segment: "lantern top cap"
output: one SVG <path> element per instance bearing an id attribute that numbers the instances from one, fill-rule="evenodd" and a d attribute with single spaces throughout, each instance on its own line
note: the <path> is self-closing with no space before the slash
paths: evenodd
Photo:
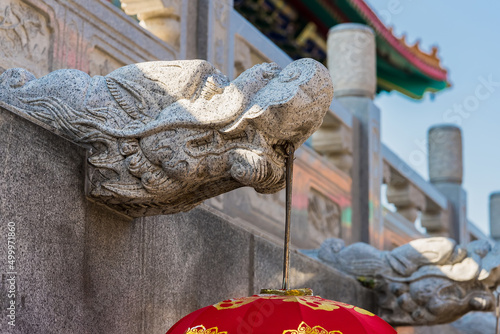
<path id="1" fill-rule="evenodd" d="M 283 296 L 312 296 L 313 294 L 313 290 L 309 288 L 301 288 L 299 289 L 261 289 L 261 294 L 267 294 Z"/>

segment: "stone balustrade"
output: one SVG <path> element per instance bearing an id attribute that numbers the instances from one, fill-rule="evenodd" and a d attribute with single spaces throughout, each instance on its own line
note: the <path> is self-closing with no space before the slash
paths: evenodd
<path id="1" fill-rule="evenodd" d="M 314 133 L 312 137 L 312 147 L 318 152 L 323 155 L 337 167 L 350 176 L 353 160 L 353 132 L 352 128 L 353 116 L 339 103 L 335 100 L 332 104 L 331 109 L 324 118 L 323 123 L 319 130 Z M 342 118 L 338 117 L 340 113 L 348 116 Z"/>
<path id="2" fill-rule="evenodd" d="M 445 196 L 440 193 L 434 186 L 425 180 L 386 146 L 384 145 L 382 150 L 384 159 L 384 181 L 387 185 L 387 198 L 388 202 L 394 204 L 398 213 L 413 224 L 421 213 L 421 226 L 426 228 L 429 235 L 446 235 L 449 228 L 449 203 Z"/>

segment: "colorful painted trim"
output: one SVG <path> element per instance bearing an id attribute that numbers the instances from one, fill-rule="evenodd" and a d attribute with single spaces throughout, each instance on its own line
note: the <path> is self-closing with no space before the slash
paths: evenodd
<path id="1" fill-rule="evenodd" d="M 356 9 L 378 34 L 384 38 L 387 42 L 405 58 L 409 60 L 416 68 L 435 80 L 442 81 L 447 81 L 447 73 L 446 69 L 430 65 L 424 60 L 417 56 L 415 52 L 413 53 L 407 45 L 403 44 L 401 40 L 395 37 L 391 30 L 386 27 L 373 11 L 365 2 L 364 0 L 347 0 Z"/>

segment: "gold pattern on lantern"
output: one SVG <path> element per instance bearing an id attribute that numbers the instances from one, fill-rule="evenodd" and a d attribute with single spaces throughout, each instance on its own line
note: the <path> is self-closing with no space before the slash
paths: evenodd
<path id="1" fill-rule="evenodd" d="M 246 297 L 242 298 L 227 300 L 218 303 L 213 306 L 218 310 L 231 309 L 238 308 L 253 302 L 257 300 L 282 300 L 285 302 L 297 302 L 314 310 L 320 310 L 331 311 L 339 308 L 334 301 L 326 300 L 319 297 L 311 296 L 278 296 L 272 295 L 264 296 L 260 296 Z"/>
<path id="2" fill-rule="evenodd" d="M 219 332 L 218 327 L 214 327 L 207 329 L 202 325 L 201 325 L 190 328 L 189 327 L 185 333 L 186 334 L 227 334 L 227 332 Z"/>
<path id="3" fill-rule="evenodd" d="M 249 297 L 239 298 L 235 299 L 225 300 L 214 305 L 213 306 L 218 310 L 232 309 L 240 307 L 253 302 L 261 298 L 262 297 L 256 296 L 252 296 L 254 297 Z"/>
<path id="4" fill-rule="evenodd" d="M 303 297 L 291 296 L 283 297 L 283 301 L 288 302 L 297 302 L 314 310 L 332 311 L 339 308 L 334 301 L 326 300 L 319 297 L 311 296 Z"/>
<path id="5" fill-rule="evenodd" d="M 342 334 L 342 332 L 336 330 L 332 331 L 329 331 L 320 326 L 317 326 L 311 327 L 304 322 L 301 322 L 297 330 L 287 330 L 283 331 L 283 334 Z"/>
<path id="6" fill-rule="evenodd" d="M 235 299 L 226 300 L 213 305 L 217 310 L 234 309 L 249 304 L 258 300 L 281 300 L 285 302 L 297 302 L 314 310 L 332 311 L 341 308 L 352 309 L 357 313 L 369 316 L 374 316 L 374 314 L 361 308 L 348 304 L 324 299 L 317 296 L 287 296 L 265 295 L 258 295 L 250 297 L 246 297 Z"/>
<path id="7" fill-rule="evenodd" d="M 359 313 L 364 315 L 373 316 L 374 316 L 374 314 L 368 311 L 358 307 L 354 307 L 354 310 Z"/>
<path id="8" fill-rule="evenodd" d="M 342 307 L 349 309 L 351 309 L 355 307 L 355 306 L 348 304 L 342 302 L 334 301 L 335 304 Z"/>

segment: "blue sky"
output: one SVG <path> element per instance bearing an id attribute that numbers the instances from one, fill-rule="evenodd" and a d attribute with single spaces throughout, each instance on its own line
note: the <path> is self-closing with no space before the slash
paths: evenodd
<path id="1" fill-rule="evenodd" d="M 500 96 L 500 1 L 496 0 L 469 1 L 461 0 L 366 0 L 387 25 L 393 26 L 396 36 L 406 33 L 407 41 L 412 43 L 419 39 L 424 50 L 429 51 L 432 45 L 438 45 L 442 63 L 449 71 L 449 77 L 453 87 L 435 95 L 433 100 L 429 94 L 421 101 L 412 100 L 396 92 L 380 94 L 375 101 L 381 110 L 382 141 L 426 179 L 428 175 L 426 153 L 428 128 L 437 124 L 450 123 L 459 125 L 462 129 L 464 152 L 464 179 L 463 186 L 468 195 L 468 217 L 483 231 L 489 235 L 489 216 L 488 201 L 490 192 L 500 191 Z M 498 84 L 489 85 L 489 94 L 482 88 L 477 88 L 485 81 L 491 81 Z M 477 100 L 477 89 L 482 93 Z"/>

